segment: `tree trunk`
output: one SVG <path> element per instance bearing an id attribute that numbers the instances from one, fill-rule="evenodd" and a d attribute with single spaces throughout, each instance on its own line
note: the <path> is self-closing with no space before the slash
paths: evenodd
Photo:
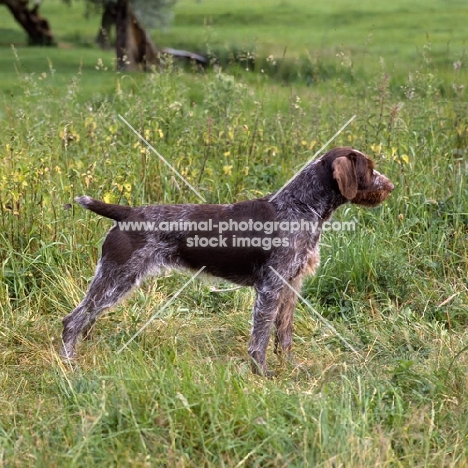
<path id="1" fill-rule="evenodd" d="M 157 49 L 144 29 L 135 16 L 127 0 L 118 0 L 116 6 L 116 42 L 117 66 L 119 70 L 124 71 L 146 70 L 152 65 L 160 65 Z"/>
<path id="2" fill-rule="evenodd" d="M 28 0 L 0 0 L 0 4 L 5 4 L 16 20 L 23 28 L 27 32 L 30 45 L 53 45 L 55 42 L 47 20 L 39 15 L 39 4 L 37 4 L 31 9 L 28 8 Z"/>
<path id="3" fill-rule="evenodd" d="M 116 4 L 109 2 L 105 4 L 103 13 L 101 19 L 101 25 L 99 31 L 95 40 L 96 44 L 102 49 L 111 49 L 111 31 L 112 27 L 116 24 Z"/>

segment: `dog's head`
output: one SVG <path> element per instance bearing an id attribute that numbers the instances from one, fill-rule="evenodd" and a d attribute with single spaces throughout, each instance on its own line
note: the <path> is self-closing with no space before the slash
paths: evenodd
<path id="1" fill-rule="evenodd" d="M 336 182 L 341 195 L 348 201 L 352 203 L 367 206 L 376 206 L 385 200 L 393 190 L 394 186 L 388 178 L 375 170 L 373 161 L 364 154 L 359 151 L 346 147 L 333 149 L 324 156 L 325 160 L 330 161 L 333 178 Z"/>

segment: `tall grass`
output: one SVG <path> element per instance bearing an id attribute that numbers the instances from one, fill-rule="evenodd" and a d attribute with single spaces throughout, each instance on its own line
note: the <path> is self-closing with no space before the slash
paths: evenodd
<path id="1" fill-rule="evenodd" d="M 2 167 L 0 181 L 0 360 L 0 466 L 333 466 L 462 466 L 468 463 L 466 410 L 466 345 L 468 190 L 465 179 L 468 138 L 468 112 L 462 86 L 467 84 L 465 69 L 441 74 L 425 59 L 402 81 L 392 80 L 383 69 L 351 83 L 337 74 L 315 86 L 282 87 L 266 73 L 246 82 L 228 71 L 189 76 L 175 70 L 142 76 L 100 71 L 112 85 L 110 93 L 88 93 L 79 74 L 58 87 L 54 73 L 19 75 L 21 92 L 4 104 L 0 132 Z M 119 113 L 149 140 L 211 203 L 226 203 L 260 196 L 279 188 L 354 113 L 358 118 L 337 138 L 333 145 L 351 145 L 370 154 L 397 186 L 389 201 L 373 211 L 347 205 L 336 214 L 337 219 L 358 219 L 357 231 L 329 233 L 322 238 L 322 267 L 304 286 L 304 295 L 359 352 L 353 353 L 301 303 L 297 307 L 294 343 L 297 365 L 279 362 L 270 354 L 267 360 L 278 376 L 268 381 L 250 375 L 246 351 L 253 292 L 213 293 L 202 283 L 194 284 L 121 354 L 115 353 L 187 280 L 177 272 L 151 281 L 99 322 L 93 341 L 81 344 L 78 367 L 71 369 L 58 359 L 60 320 L 81 300 L 98 257 L 101 241 L 110 223 L 75 206 L 73 197 L 84 194 L 123 204 L 200 202 L 120 120 Z"/>

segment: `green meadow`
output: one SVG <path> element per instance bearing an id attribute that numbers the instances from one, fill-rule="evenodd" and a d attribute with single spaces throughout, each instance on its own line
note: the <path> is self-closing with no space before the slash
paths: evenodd
<path id="1" fill-rule="evenodd" d="M 40 10 L 49 21 L 58 43 L 54 48 L 27 48 L 25 36 L 1 5 L 0 56 L 0 467 L 130 467 L 468 467 L 468 280 L 468 117 L 466 48 L 468 7 L 464 1 L 373 2 L 284 0 L 268 1 L 179 0 L 171 28 L 152 32 L 156 45 L 194 50 L 208 57 L 212 65 L 203 71 L 165 58 L 165 71 L 136 74 L 115 72 L 113 52 L 97 50 L 93 44 L 100 17 L 85 18 L 83 4 L 46 0 Z M 199 199 L 117 116 L 122 115 L 211 203 L 228 203 L 262 196 L 282 187 L 354 114 L 356 118 L 329 146 L 352 146 L 370 155 L 396 186 L 390 198 L 375 210 L 346 205 L 335 213 L 335 221 L 356 220 L 356 230 L 323 233 L 321 245 L 321 266 L 301 291 L 310 304 L 297 303 L 293 347 L 296 363 L 282 362 L 269 350 L 267 361 L 276 376 L 266 379 L 250 374 L 247 351 L 254 294 L 250 289 L 216 292 L 231 286 L 224 283 L 193 282 L 167 308 L 163 307 L 191 276 L 175 271 L 151 279 L 97 322 L 92 340 L 80 343 L 77 364 L 72 367 L 59 359 L 61 320 L 82 300 L 98 259 L 103 238 L 113 223 L 81 208 L 72 200 L 84 194 L 120 204 L 199 203 Z M 152 323 L 122 351 L 118 352 L 152 317 Z M 334 327 L 334 331 L 317 318 L 317 312 Z"/>

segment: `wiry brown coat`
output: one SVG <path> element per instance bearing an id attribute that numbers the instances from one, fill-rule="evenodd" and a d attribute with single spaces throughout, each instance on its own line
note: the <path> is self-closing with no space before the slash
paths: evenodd
<path id="1" fill-rule="evenodd" d="M 64 320 L 62 356 L 74 359 L 76 342 L 81 334 L 86 335 L 103 310 L 116 304 L 148 275 L 157 273 L 162 268 L 180 268 L 196 271 L 203 267 L 207 273 L 242 285 L 255 287 L 257 295 L 253 311 L 253 323 L 249 349 L 254 371 L 263 374 L 267 373 L 266 354 L 272 324 L 275 325 L 275 351 L 289 353 L 292 345 L 292 326 L 296 295 L 282 280 L 286 281 L 299 292 L 304 275 L 313 274 L 319 263 L 319 249 L 320 227 L 340 205 L 349 202 L 366 206 L 376 206 L 387 198 L 394 188 L 389 179 L 375 171 L 373 162 L 362 153 L 351 148 L 344 147 L 334 149 L 310 164 L 279 192 L 262 198 L 226 205 L 158 205 L 132 208 L 127 206 L 112 205 L 84 196 L 76 199 L 80 205 L 117 222 L 107 235 L 102 248 L 102 256 L 98 263 L 95 276 L 84 299 Z M 230 230 L 223 233 L 226 246 L 200 247 L 190 246 L 189 238 L 199 235 L 209 239 L 218 237 L 220 233 L 201 231 L 121 230 L 121 222 L 172 222 L 187 221 L 200 223 L 209 220 L 215 225 L 232 220 L 237 222 L 253 220 L 259 222 L 304 221 L 317 223 L 318 229 L 314 232 L 299 230 L 293 232 L 277 228 L 275 232 Z M 233 247 L 238 236 L 246 238 L 281 238 L 281 244 L 267 249 L 257 246 Z"/>

